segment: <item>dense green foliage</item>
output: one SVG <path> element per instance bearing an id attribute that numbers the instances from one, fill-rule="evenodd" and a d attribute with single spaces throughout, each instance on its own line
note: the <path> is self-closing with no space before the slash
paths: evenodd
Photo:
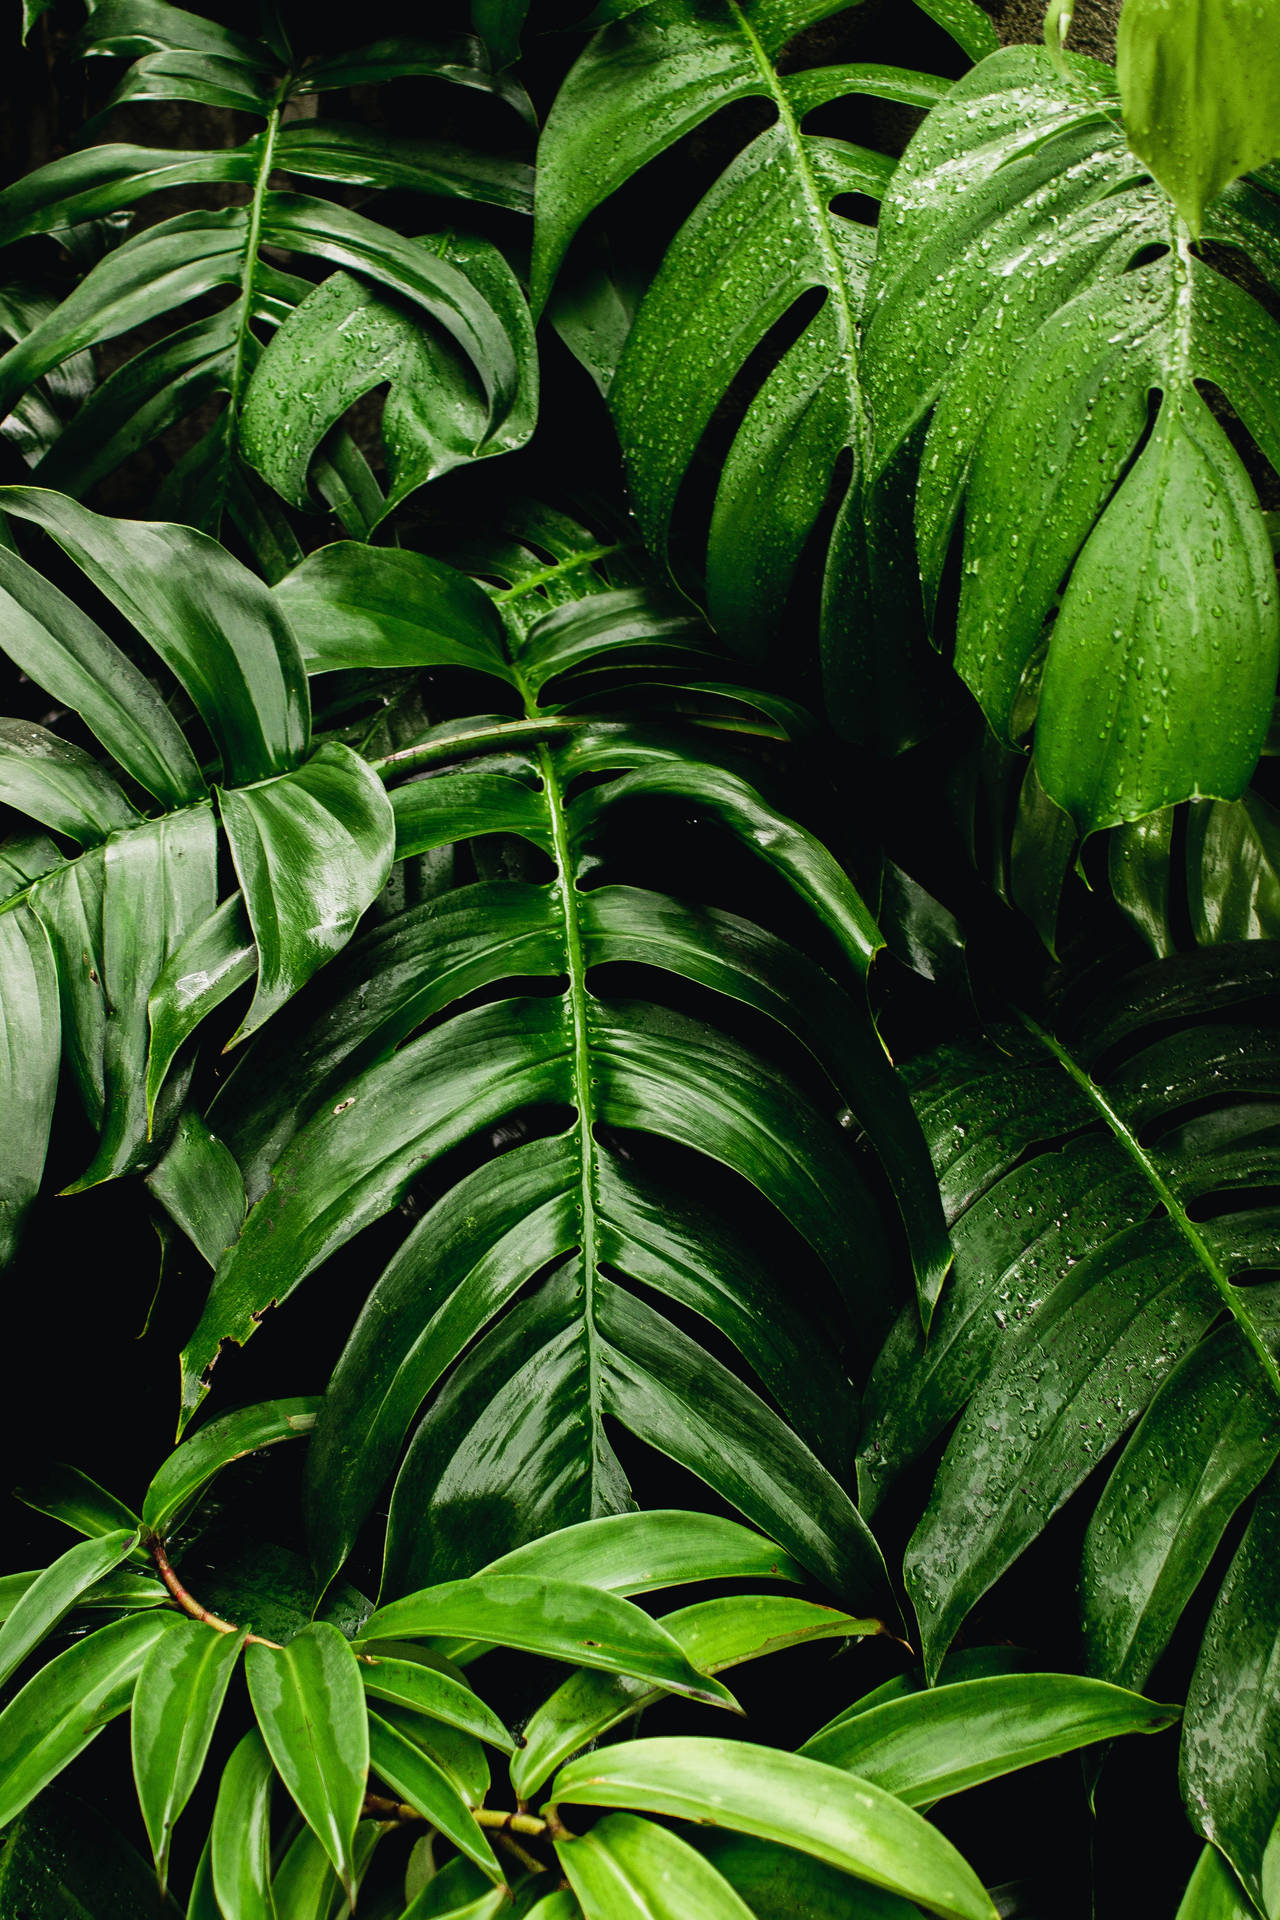
<path id="1" fill-rule="evenodd" d="M 477 0 L 423 34 L 384 0 L 345 45 L 298 7 L 193 14 L 154 0 L 26 0 L 25 33 L 54 63 L 89 61 L 89 119 L 0 193 L 0 638 L 13 717 L 0 722 L 0 1256 L 12 1273 L 14 1348 L 42 1391 L 12 1450 L 22 1474 L 0 1594 L 0 1920 L 501 1920 L 1045 1920 L 1161 1911 L 1182 1920 L 1275 1920 L 1280 1910 L 1280 1304 L 1280 831 L 1271 769 L 1280 626 L 1273 547 L 1280 468 L 1279 0 L 1124 0 L 1116 70 L 1063 44 L 1070 8 L 1050 7 L 1044 47 L 1004 46 L 977 0 L 603 0 L 584 21 L 548 0 Z"/>

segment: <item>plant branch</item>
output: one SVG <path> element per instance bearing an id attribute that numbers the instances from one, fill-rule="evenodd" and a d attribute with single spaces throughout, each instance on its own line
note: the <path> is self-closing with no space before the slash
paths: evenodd
<path id="1" fill-rule="evenodd" d="M 150 1542 L 150 1553 L 160 1578 L 179 1607 L 192 1618 L 223 1634 L 238 1634 L 241 1630 L 237 1625 L 217 1616 L 195 1599 L 182 1583 L 167 1557 L 163 1544 L 157 1539 Z M 245 1635 L 246 1644 L 257 1644 L 281 1651 L 280 1644 L 251 1632 Z"/>

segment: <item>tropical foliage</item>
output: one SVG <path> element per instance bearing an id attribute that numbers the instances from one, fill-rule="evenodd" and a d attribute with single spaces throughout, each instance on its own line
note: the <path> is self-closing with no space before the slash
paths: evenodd
<path id="1" fill-rule="evenodd" d="M 1273 551 L 1280 483 L 1280 27 L 1276 0 L 1123 0 L 1114 65 L 1073 50 L 1070 6 L 1048 7 L 1043 46 L 1005 45 L 977 0 L 606 0 L 580 21 L 548 0 L 477 0 L 422 32 L 386 1 L 342 42 L 302 8 L 194 12 L 145 0 L 26 0 L 23 56 L 65 119 L 0 195 L 0 632 L 12 717 L 0 721 L 0 1255 L 11 1273 L 13 1349 L 41 1392 L 9 1455 L 21 1464 L 0 1596 L 0 1920 L 450 1920 L 1050 1920 L 1054 1914 L 1272 1920 L 1280 1913 L 1278 1010 L 1280 853 L 1272 759 L 1280 626 Z"/>

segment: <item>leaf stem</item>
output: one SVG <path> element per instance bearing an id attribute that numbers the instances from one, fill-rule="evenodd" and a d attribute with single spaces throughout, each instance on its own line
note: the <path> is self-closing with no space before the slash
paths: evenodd
<path id="1" fill-rule="evenodd" d="M 158 1575 L 179 1607 L 192 1618 L 223 1634 L 238 1634 L 241 1630 L 238 1626 L 218 1616 L 198 1602 L 181 1581 L 170 1562 L 160 1539 L 152 1539 L 149 1548 Z M 246 1644 L 257 1644 L 282 1651 L 280 1644 L 251 1632 L 245 1635 Z"/>

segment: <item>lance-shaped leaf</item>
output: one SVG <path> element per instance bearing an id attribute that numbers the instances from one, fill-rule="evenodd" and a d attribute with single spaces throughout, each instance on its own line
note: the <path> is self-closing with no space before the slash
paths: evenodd
<path id="1" fill-rule="evenodd" d="M 0 802 L 86 846 L 94 846 L 117 829 L 137 826 L 140 817 L 112 775 L 87 752 L 34 723 L 3 718 L 0 722 Z"/>
<path id="2" fill-rule="evenodd" d="M 223 1770 L 214 1811 L 210 1840 L 208 1882 L 224 1920 L 276 1920 L 270 1890 L 270 1813 L 272 1788 L 275 1777 L 271 1756 L 259 1732 L 251 1729 L 239 1742 Z"/>
<path id="3" fill-rule="evenodd" d="M 1061 72 L 1043 49 L 1006 48 L 956 85 L 909 146 L 885 203 L 863 360 L 875 419 L 876 519 L 885 541 L 906 516 L 910 473 L 918 467 L 916 534 L 928 602 L 933 605 L 961 516 L 964 546 L 955 661 L 997 734 L 1012 742 L 1035 713 L 1034 744 L 1042 789 L 1086 834 L 1200 793 L 1234 800 L 1244 789 L 1267 731 L 1280 636 L 1274 573 L 1255 489 L 1229 438 L 1201 398 L 1198 382 L 1218 388 L 1268 463 L 1280 464 L 1280 418 L 1274 402 L 1280 331 L 1262 302 L 1190 250 L 1173 206 L 1124 142 L 1111 72 L 1096 62 L 1066 54 Z M 1218 198 L 1204 220 L 1203 238 L 1244 255 L 1262 284 L 1275 282 L 1277 205 L 1273 191 L 1240 183 Z M 1192 137 L 1176 113 L 1177 142 Z"/>
<path id="4" fill-rule="evenodd" d="M 893 1795 L 822 1764 L 755 1745 L 689 1737 L 667 1737 L 626 1742 L 574 1760 L 557 1775 L 552 1788 L 553 1803 L 637 1808 L 716 1825 L 787 1845 L 953 1920 L 994 1920 L 995 1908 L 978 1879 L 950 1843 Z"/>
<path id="5" fill-rule="evenodd" d="M 0 507 L 42 527 L 137 629 L 184 686 L 216 740 L 228 782 L 260 780 L 294 767 L 306 750 L 309 734 L 309 709 L 304 671 L 296 643 L 270 590 L 214 540 L 183 526 L 108 519 L 56 494 L 23 488 L 0 489 Z"/>
<path id="6" fill-rule="evenodd" d="M 7 1823 L 93 1740 L 104 1725 L 128 1708 L 140 1669 L 154 1644 L 178 1623 L 176 1615 L 150 1612 L 132 1615 L 101 1629 L 63 1651 L 33 1676 L 0 1714 L 0 1825 Z"/>
<path id="7" fill-rule="evenodd" d="M 72 1607 L 84 1601 L 84 1593 L 120 1565 L 137 1543 L 137 1532 L 118 1530 L 73 1546 L 27 1586 L 0 1628 L 0 1683 L 7 1681 L 31 1650 L 41 1642 Z"/>
<path id="8" fill-rule="evenodd" d="M 602 1670 L 632 1674 L 670 1691 L 715 1705 L 735 1706 L 727 1689 L 694 1668 L 672 1635 L 631 1603 L 605 1591 L 562 1580 L 510 1573 L 488 1573 L 430 1588 L 378 1609 L 364 1625 L 363 1640 L 448 1637 L 516 1648 Z"/>
<path id="9" fill-rule="evenodd" d="M 1240 0 L 1192 0 L 1177 9 L 1155 0 L 1127 0 L 1117 35 L 1117 73 L 1127 140 L 1171 197 L 1195 238 L 1200 238 L 1204 208 L 1229 182 L 1259 167 L 1280 152 L 1280 53 L 1268 14 Z"/>
<path id="10" fill-rule="evenodd" d="M 1176 1920 L 1254 1920 L 1254 1913 L 1233 1873 L 1215 1846 L 1205 1846 L 1178 1909 Z"/>
<path id="11" fill-rule="evenodd" d="M 720 1873 L 741 1895 L 758 1920 L 790 1920 L 798 1904 L 808 1920 L 916 1920 L 920 1910 L 915 1904 L 850 1877 L 822 1861 L 769 1841 L 708 1828 L 698 1834 L 698 1843 Z"/>
<path id="12" fill-rule="evenodd" d="M 540 1577 L 572 1578 L 579 1583 L 629 1595 L 711 1579 L 775 1579 L 799 1583 L 804 1576 L 795 1561 L 757 1533 L 719 1516 L 689 1511 L 657 1509 L 604 1517 L 555 1531 L 514 1549 L 491 1563 L 485 1572 L 534 1574 Z"/>
<path id="13" fill-rule="evenodd" d="M 173 1452 L 150 1483 L 143 1507 L 143 1522 L 148 1531 L 163 1538 L 191 1508 L 217 1474 L 231 1462 L 267 1446 L 308 1435 L 314 1427 L 317 1399 L 307 1397 L 266 1402 L 234 1411 L 208 1424 Z"/>
<path id="14" fill-rule="evenodd" d="M 750 1920 L 751 1910 L 705 1858 L 681 1838 L 651 1822 L 627 1813 L 608 1814 L 587 1836 L 557 1843 L 556 1855 L 587 1920 L 607 1920 L 624 1911 L 645 1915 L 645 1920 L 680 1920 L 694 1912 L 711 1920 Z"/>
<path id="15" fill-rule="evenodd" d="M 368 1726 L 360 1670 L 348 1643 L 334 1626 L 317 1621 L 279 1649 L 256 1643 L 246 1649 L 246 1675 L 257 1721 L 276 1768 L 307 1823 L 321 1840 L 351 1900 L 355 1898 L 354 1838 L 363 1803 L 369 1760 Z"/>
<path id="16" fill-rule="evenodd" d="M 376 1713 L 370 1711 L 368 1723 L 371 1767 L 404 1802 L 411 1806 L 494 1881 L 502 1881 L 501 1867 L 483 1831 L 473 1818 L 470 1806 L 450 1776 L 424 1751 Z"/>
<path id="17" fill-rule="evenodd" d="M 858 1618 L 791 1597 L 754 1595 L 703 1602 L 664 1616 L 662 1623 L 702 1672 L 715 1673 L 786 1648 L 832 1637 L 849 1638 L 882 1631 L 881 1622 Z M 521 1747 L 511 1765 L 512 1784 L 521 1800 L 528 1800 L 560 1763 L 608 1730 L 662 1696 L 659 1691 L 631 1678 L 583 1671 L 566 1680 L 533 1714 L 524 1726 Z"/>
<path id="18" fill-rule="evenodd" d="M 148 1019 L 152 1035 L 147 1060 L 147 1096 L 149 1120 L 178 1050 L 205 1017 L 239 987 L 255 976 L 258 953 L 241 893 L 236 892 L 189 932 L 161 969 L 148 995 Z"/>
<path id="19" fill-rule="evenodd" d="M 59 995 L 56 969 L 44 925 L 21 903 L 0 915 L 0 1270 L 8 1266 L 16 1254 L 26 1212 L 40 1188 L 56 1094 L 61 1052 Z"/>
<path id="20" fill-rule="evenodd" d="M 255 1030 L 346 942 L 357 921 L 384 885 L 392 860 L 395 833 L 390 805 L 379 779 L 359 756 L 338 742 L 327 742 L 296 773 L 255 786 L 221 790 L 219 804 L 258 952 L 258 986 L 238 1038 Z"/>
<path id="21" fill-rule="evenodd" d="M 877 1783 L 912 1806 L 923 1806 L 1037 1761 L 1130 1733 L 1158 1731 L 1176 1721 L 1178 1708 L 1161 1706 L 1103 1682 L 1060 1674 L 1022 1674 L 979 1678 L 912 1693 L 867 1708 L 812 1737 L 799 1752 Z"/>
<path id="22" fill-rule="evenodd" d="M 78 711 L 114 759 L 162 804 L 178 807 L 203 796 L 204 786 L 195 757 L 159 693 L 122 650 L 81 609 L 15 554 L 0 550 L 0 594 L 4 607 L 4 651 L 32 680 L 60 702 Z"/>
<path id="23" fill-rule="evenodd" d="M 201 1622 L 187 1620 L 164 1635 L 151 1650 L 140 1673 L 134 1695 L 130 1729 L 134 1780 L 162 1891 L 166 1884 L 173 1827 L 198 1783 L 214 1733 L 218 1717 L 244 1643 L 244 1634 L 220 1634 Z"/>
<path id="24" fill-rule="evenodd" d="M 119 1531 L 132 1532 L 141 1531 L 141 1520 L 119 1499 L 101 1487 L 80 1469 L 66 1463 L 59 1463 L 42 1473 L 38 1480 L 15 1488 L 15 1496 L 33 1509 L 62 1522 L 88 1537 L 99 1538 Z M 132 1558 L 146 1558 L 138 1549 Z"/>
<path id="25" fill-rule="evenodd" d="M 327 1920 L 343 1897 L 341 1884 L 320 1842 L 310 1829 L 303 1827 L 274 1874 L 271 1889 L 277 1920 Z M 353 1852 L 357 1882 L 362 1881 L 379 1841 L 395 1828 L 388 1823 L 364 1820 L 357 1829 Z"/>
<path id="26" fill-rule="evenodd" d="M 466 1732 L 509 1753 L 516 1752 L 516 1742 L 494 1712 L 470 1690 L 449 1675 L 419 1661 L 399 1659 L 382 1654 L 366 1654 L 361 1663 L 361 1676 L 367 1695 L 425 1715 Z"/>

